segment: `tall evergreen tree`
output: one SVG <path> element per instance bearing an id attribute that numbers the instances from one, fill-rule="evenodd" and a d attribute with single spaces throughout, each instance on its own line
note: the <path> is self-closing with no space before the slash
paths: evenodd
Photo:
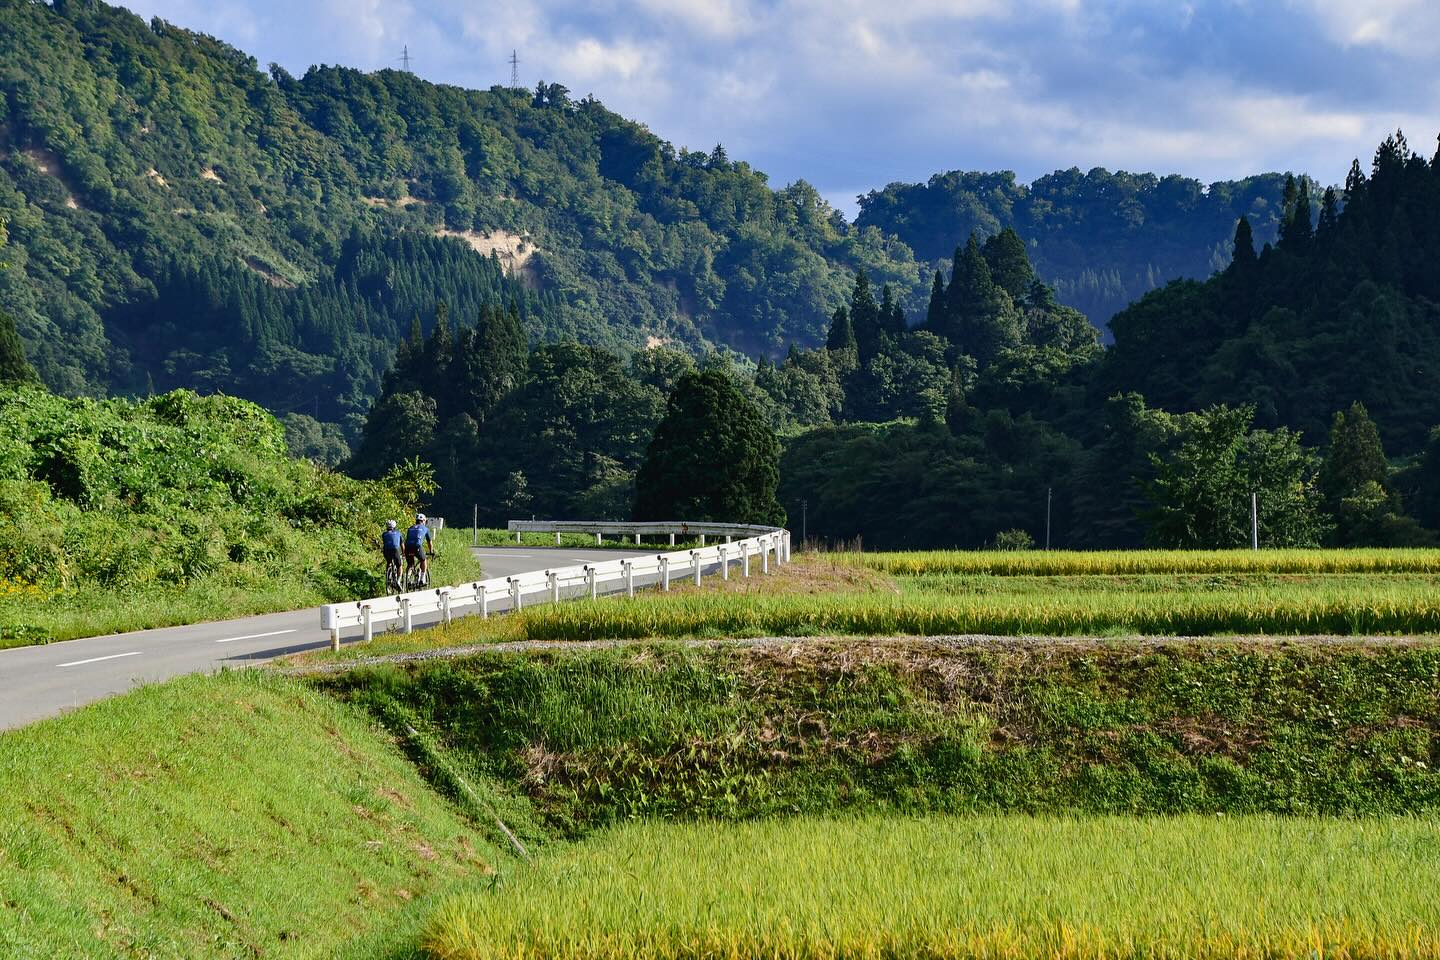
<path id="1" fill-rule="evenodd" d="M 786 514 L 776 498 L 780 446 L 773 430 L 759 408 L 744 395 L 726 372 L 712 369 L 685 375 L 669 398 L 665 417 L 658 426 L 636 478 L 635 519 L 783 523 Z"/>
<path id="2" fill-rule="evenodd" d="M 1012 227 L 1007 227 L 987 239 L 983 247 L 983 254 L 994 282 L 1008 293 L 1014 302 L 1019 303 L 1026 297 L 1035 276 L 1023 241 Z"/>
<path id="3" fill-rule="evenodd" d="M 35 371 L 27 359 L 22 341 L 17 332 L 13 320 L 6 314 L 0 311 L 0 383 L 34 383 L 39 381 Z"/>
<path id="4" fill-rule="evenodd" d="M 860 360 L 862 364 L 877 352 L 880 343 L 881 331 L 881 320 L 880 309 L 874 298 L 867 272 L 862 268 L 856 271 L 854 287 L 852 293 L 849 315 L 858 347 Z"/>
<path id="5" fill-rule="evenodd" d="M 940 270 L 936 270 L 934 275 L 931 292 L 926 314 L 925 328 L 933 332 L 940 333 L 946 325 L 946 290 L 944 280 Z"/>
<path id="6" fill-rule="evenodd" d="M 833 315 L 827 338 L 827 349 L 832 351 L 851 350 L 856 349 L 856 341 L 854 329 L 847 308 L 842 305 L 836 309 Z"/>
<path id="7" fill-rule="evenodd" d="M 1254 245 L 1252 228 L 1248 219 L 1242 215 L 1237 224 L 1234 236 L 1234 251 L 1231 263 L 1239 270 L 1244 269 L 1254 263 L 1257 257 Z"/>
<path id="8" fill-rule="evenodd" d="M 1320 487 L 1332 509 L 1338 506 L 1341 500 L 1356 493 L 1367 483 L 1373 483 L 1388 494 L 1390 490 L 1390 472 L 1378 429 L 1361 402 L 1355 401 L 1348 410 L 1335 412 L 1329 436 L 1329 447 L 1319 474 Z"/>
<path id="9" fill-rule="evenodd" d="M 1318 238 L 1327 242 L 1333 240 L 1338 222 L 1338 198 L 1334 187 L 1327 187 L 1323 196 L 1321 211 L 1316 234 Z"/>

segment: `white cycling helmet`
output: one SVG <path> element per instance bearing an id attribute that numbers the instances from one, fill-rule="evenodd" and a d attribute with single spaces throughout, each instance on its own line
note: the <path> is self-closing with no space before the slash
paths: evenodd
<path id="1" fill-rule="evenodd" d="M 422 523 L 426 521 L 426 516 L 422 513 L 417 513 L 415 518 L 417 523 Z"/>
<path id="2" fill-rule="evenodd" d="M 397 529 L 397 522 L 394 520 L 387 520 L 386 526 L 388 530 L 393 530 Z"/>

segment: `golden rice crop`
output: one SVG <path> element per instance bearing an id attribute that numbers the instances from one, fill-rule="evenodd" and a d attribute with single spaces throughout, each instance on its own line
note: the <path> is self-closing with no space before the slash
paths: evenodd
<path id="1" fill-rule="evenodd" d="M 1098 551 L 931 551 L 829 554 L 826 558 L 836 562 L 857 565 L 895 575 L 942 574 L 980 574 L 1012 576 L 1269 573 L 1276 574 L 1333 574 L 1440 573 L 1440 549 L 1400 548 L 1367 548 L 1359 549 L 1308 549 L 1189 551 L 1178 550 Z"/>
<path id="2" fill-rule="evenodd" d="M 507 637 L 537 640 L 590 640 L 696 636 L 919 635 L 972 634 L 1019 635 L 1085 635 L 1127 633 L 1147 635 L 1209 636 L 1230 634 L 1349 635 L 1440 633 L 1440 593 L 1431 581 L 1370 583 L 1363 581 L 1335 585 L 1318 583 L 1241 586 L 1225 590 L 1158 589 L 1150 592 L 1111 592 L 1103 590 L 1063 590 L 1012 593 L 849 593 L 802 595 L 751 595 L 727 593 L 650 594 L 631 600 L 602 599 L 528 608 L 496 625 Z"/>
<path id="3" fill-rule="evenodd" d="M 628 960 L 908 958 L 1067 958 L 1431 958 L 1440 957 L 1440 908 L 1431 885 L 1440 863 L 1435 821 L 1247 818 L 969 818 L 763 821 L 745 824 L 634 824 L 598 836 L 515 874 L 495 889 L 458 895 L 442 903 L 423 930 L 422 947 L 437 960 Z"/>

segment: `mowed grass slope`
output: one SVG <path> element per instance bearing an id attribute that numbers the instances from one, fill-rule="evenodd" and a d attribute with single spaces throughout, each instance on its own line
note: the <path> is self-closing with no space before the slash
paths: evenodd
<path id="1" fill-rule="evenodd" d="M 374 928 L 396 909 L 452 880 L 490 870 L 496 854 L 459 814 L 429 789 L 400 751 L 361 716 L 300 683 L 248 671 L 209 678 L 189 678 L 145 689 L 0 737 L 0 955 L 10 960 L 88 958 L 328 957 L 347 941 Z"/>
<path id="2" fill-rule="evenodd" d="M 1134 958 L 1430 958 L 1440 956 L 1440 906 L 1432 882 L 1440 868 L 1439 824 L 1431 820 L 1348 820 L 1188 817 L 1160 819 L 953 818 L 828 820 L 796 819 L 733 825 L 634 824 L 603 833 L 511 877 L 502 887 L 449 898 L 432 916 L 419 941 L 435 960 L 737 960 L 866 958 L 1130 960 Z"/>

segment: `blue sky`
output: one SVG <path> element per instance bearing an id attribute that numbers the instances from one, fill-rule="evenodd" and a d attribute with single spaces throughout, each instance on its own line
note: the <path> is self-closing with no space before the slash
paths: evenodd
<path id="1" fill-rule="evenodd" d="M 1267 170 L 1305 171 L 1326 182 L 1340 182 L 1352 156 L 1367 160 L 1386 132 L 1403 126 L 1413 146 L 1430 155 L 1440 124 L 1440 4 L 1434 0 L 1243 0 L 1103 3 L 1079 0 L 504 0 L 133 0 L 131 10 L 214 35 L 297 74 L 313 63 L 340 63 L 370 70 L 394 65 L 407 44 L 417 73 L 434 81 L 481 88 L 509 81 L 509 51 L 519 50 L 521 83 L 561 82 L 577 96 L 590 93 L 679 146 L 708 149 L 716 143 L 769 174 L 774 186 L 805 178 L 850 215 L 857 194 L 896 180 L 918 181 L 944 169 L 1014 170 L 1025 180 L 1069 166 L 1183 173 L 1209 182 Z"/>

